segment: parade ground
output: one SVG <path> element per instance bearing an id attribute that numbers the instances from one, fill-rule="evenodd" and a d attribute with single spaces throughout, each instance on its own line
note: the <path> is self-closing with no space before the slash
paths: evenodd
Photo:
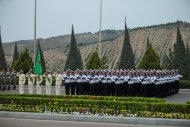
<path id="1" fill-rule="evenodd" d="M 171 126 L 180 127 L 188 127 L 190 123 L 190 121 L 189 120 L 175 119 L 151 118 L 147 118 L 125 117 L 100 116 L 72 115 L 66 115 L 53 113 L 38 113 L 16 112 L 11 112 L 1 111 L 0 114 L 0 126 L 3 127 L 13 127 L 11 126 L 18 127 L 26 127 L 24 126 L 31 127 L 38 127 L 36 126 L 45 127 L 53 127 L 51 126 L 58 127 L 60 126 L 65 127 L 97 127 L 95 126 L 102 127 L 159 127 L 173 127 Z M 165 98 L 167 102 L 182 103 L 186 104 L 185 103 L 189 100 L 190 100 L 190 89 L 180 89 L 178 94 L 176 94 L 169 96 Z M 18 85 L 15 90 L 10 90 L 0 91 L 1 94 L 19 94 Z M 61 94 L 65 96 L 65 87 L 61 85 Z M 51 86 L 51 94 L 55 94 L 55 86 Z M 28 88 L 29 87 L 25 86 L 24 91 L 24 93 L 28 94 Z M 42 86 L 42 94 L 45 94 L 46 90 L 45 91 L 45 86 Z M 36 87 L 34 87 L 34 94 L 36 94 Z"/>
<path id="2" fill-rule="evenodd" d="M 127 124 L 111 123 L 107 123 L 91 122 L 87 122 L 69 121 L 61 121 L 49 120 L 45 120 L 27 119 L 9 118 L 0 118 L 1 127 L 27 127 L 46 127 L 173 127 L 173 126 L 161 125 L 145 125 L 131 124 Z M 176 127 L 183 127 L 181 126 L 175 126 Z"/>
<path id="3" fill-rule="evenodd" d="M 181 103 L 186 103 L 189 99 L 190 101 L 190 89 L 179 89 L 179 93 L 177 94 L 172 95 L 165 98 L 166 100 L 166 101 L 170 102 Z M 0 91 L 0 93 L 11 93 L 9 94 L 13 93 L 15 94 L 15 93 L 19 94 L 18 85 L 16 89 L 17 90 L 10 90 Z M 61 86 L 61 94 L 65 95 L 65 86 Z M 55 86 L 52 86 L 51 89 L 51 94 L 55 94 L 53 95 L 57 94 L 55 92 Z M 25 84 L 24 93 L 28 94 L 28 88 Z M 45 86 L 42 86 L 42 94 L 45 94 L 46 90 L 45 91 Z M 34 87 L 34 94 L 36 94 L 36 87 Z"/>

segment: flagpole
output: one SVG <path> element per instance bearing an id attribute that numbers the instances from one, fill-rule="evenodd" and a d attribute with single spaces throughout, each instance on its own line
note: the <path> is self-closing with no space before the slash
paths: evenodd
<path id="1" fill-rule="evenodd" d="M 101 35 L 102 33 L 101 32 L 102 18 L 102 0 L 100 0 L 100 26 L 99 33 L 100 31 L 99 36 L 99 56 L 101 59 L 101 37 L 102 39 Z"/>
<path id="2" fill-rule="evenodd" d="M 35 3 L 34 11 L 34 57 L 33 55 L 34 59 L 33 57 L 34 61 L 33 59 L 34 63 L 33 67 L 35 68 L 35 64 L 36 50 L 36 9 L 37 3 L 36 5 L 36 0 L 35 1 L 34 5 Z"/>

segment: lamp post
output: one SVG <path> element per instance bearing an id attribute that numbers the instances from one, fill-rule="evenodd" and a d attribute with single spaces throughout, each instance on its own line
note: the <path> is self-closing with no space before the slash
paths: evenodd
<path id="1" fill-rule="evenodd" d="M 101 39 L 102 39 L 101 35 L 101 31 L 102 19 L 102 0 L 100 0 L 100 22 L 99 35 L 99 56 L 101 59 Z"/>
<path id="2" fill-rule="evenodd" d="M 36 9 L 37 3 L 36 5 L 36 0 L 33 2 L 35 2 L 34 5 L 35 6 L 34 9 L 34 57 L 33 55 L 34 59 L 33 57 L 34 61 L 33 59 L 34 63 L 33 67 L 35 68 L 35 64 L 36 50 Z"/>

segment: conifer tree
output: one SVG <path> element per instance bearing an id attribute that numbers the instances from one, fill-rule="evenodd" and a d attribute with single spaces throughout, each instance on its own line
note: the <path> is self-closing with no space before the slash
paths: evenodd
<path id="1" fill-rule="evenodd" d="M 11 66 L 12 69 L 14 69 L 14 65 L 17 60 L 19 57 L 19 55 L 17 47 L 17 42 L 15 42 L 14 49 L 13 60 Z"/>
<path id="2" fill-rule="evenodd" d="M 188 45 L 188 42 L 186 45 L 186 66 L 187 74 L 186 75 L 188 76 L 186 76 L 189 81 L 190 79 L 190 49 Z"/>
<path id="3" fill-rule="evenodd" d="M 172 53 L 171 49 L 169 49 L 169 59 L 171 63 L 170 69 L 174 69 L 174 62 L 173 59 L 174 61 L 173 55 L 173 51 Z"/>
<path id="4" fill-rule="evenodd" d="M 171 62 L 169 58 L 166 54 L 165 52 L 163 57 L 162 68 L 165 69 L 171 69 Z"/>
<path id="5" fill-rule="evenodd" d="M 82 69 L 83 67 L 82 58 L 80 52 L 77 48 L 77 46 L 75 38 L 73 26 L 72 25 L 71 39 L 70 48 L 68 56 L 66 62 L 64 70 L 71 69 L 71 70 Z"/>
<path id="6" fill-rule="evenodd" d="M 149 44 L 149 39 L 147 39 L 147 48 L 143 58 L 140 63 L 138 67 L 138 68 L 147 70 L 150 69 L 161 69 L 160 61 L 160 57 L 159 56 L 155 51 L 152 46 L 150 42 Z"/>
<path id="7" fill-rule="evenodd" d="M 40 55 L 41 64 L 42 68 L 42 73 L 45 73 L 46 71 L 46 64 L 44 58 L 43 52 L 41 48 L 41 46 L 39 41 L 38 39 L 37 49 L 39 49 Z M 36 60 L 37 58 L 37 52 L 36 54 Z"/>
<path id="8" fill-rule="evenodd" d="M 126 19 L 125 22 L 125 28 L 124 39 L 121 55 L 120 57 L 119 68 L 124 69 L 130 69 L 135 68 L 134 54 L 133 53 L 130 42 L 129 35 L 126 23 Z"/>
<path id="9" fill-rule="evenodd" d="M 7 65 L 4 52 L 2 44 L 1 35 L 1 27 L 0 29 L 0 70 L 7 70 Z"/>
<path id="10" fill-rule="evenodd" d="M 92 54 L 87 63 L 86 64 L 86 69 L 102 69 L 103 67 L 103 66 L 97 52 L 96 52 L 92 53 Z"/>
<path id="11" fill-rule="evenodd" d="M 187 72 L 185 62 L 186 55 L 185 50 L 185 46 L 183 41 L 182 38 L 179 28 L 179 26 L 177 26 L 177 32 L 176 43 L 174 45 L 173 60 L 173 65 L 174 69 L 178 69 L 181 75 L 182 74 L 185 78 L 186 74 L 186 70 Z"/>
<path id="12" fill-rule="evenodd" d="M 25 72 L 23 73 L 27 73 L 31 68 L 32 70 L 33 65 L 32 62 L 32 58 L 27 48 L 25 48 L 21 53 L 19 57 L 15 63 L 14 67 L 16 71 L 20 71 L 21 69 Z"/>

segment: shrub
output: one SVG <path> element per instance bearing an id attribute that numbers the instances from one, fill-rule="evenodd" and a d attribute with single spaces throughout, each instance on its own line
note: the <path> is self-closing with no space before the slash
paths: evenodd
<path id="1" fill-rule="evenodd" d="M 180 83 L 179 88 L 184 89 L 190 89 L 190 81 L 188 80 L 181 80 Z"/>

